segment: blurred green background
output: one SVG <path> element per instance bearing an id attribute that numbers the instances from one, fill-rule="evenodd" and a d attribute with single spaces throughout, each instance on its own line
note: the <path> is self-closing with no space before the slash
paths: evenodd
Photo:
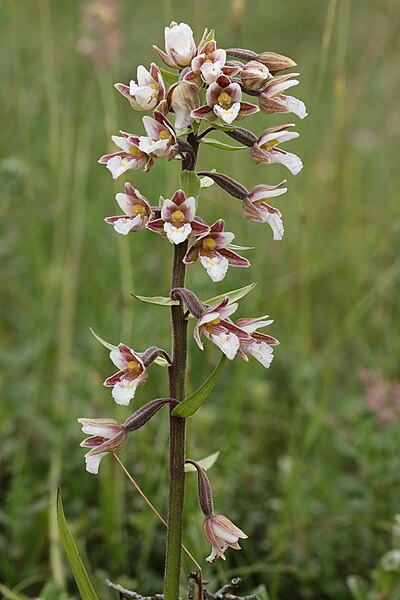
<path id="1" fill-rule="evenodd" d="M 78 416 L 126 418 L 131 411 L 116 406 L 101 382 L 114 371 L 106 351 L 90 336 L 89 327 L 114 344 L 123 340 L 140 351 L 152 344 L 169 347 L 168 309 L 138 304 L 129 293 L 168 295 L 171 247 L 150 232 L 124 238 L 103 223 L 103 217 L 117 213 L 114 197 L 127 179 L 155 204 L 160 193 L 169 198 L 178 186 L 179 166 L 159 160 L 149 175 L 131 171 L 113 183 L 109 172 L 95 161 L 112 147 L 110 136 L 120 130 L 141 133 L 141 114 L 133 111 L 111 84 L 134 79 L 136 66 L 155 59 L 151 44 L 163 45 L 163 27 L 173 19 L 190 23 L 198 40 L 205 26 L 214 27 L 220 47 L 238 46 L 283 53 L 297 60 L 302 80 L 295 94 L 306 102 L 310 117 L 300 122 L 294 117 L 258 115 L 244 123 L 258 133 L 266 126 L 295 121 L 301 137 L 285 147 L 301 155 L 305 168 L 295 179 L 280 165 L 254 167 L 247 153 L 225 153 L 203 147 L 199 166 L 232 174 L 247 186 L 289 179 L 289 193 L 275 203 L 283 211 L 286 233 L 283 242 L 273 242 L 270 227 L 241 220 L 240 204 L 215 186 L 203 192 L 199 211 L 208 222 L 223 215 L 238 244 L 252 245 L 250 270 L 231 269 L 223 283 L 212 284 L 198 264 L 189 267 L 188 285 L 204 299 L 257 280 L 260 284 L 241 304 L 238 317 L 269 313 L 276 320 L 268 331 L 282 341 L 268 372 L 254 361 L 229 363 L 210 399 L 189 423 L 188 454 L 197 460 L 220 449 L 220 458 L 209 472 L 217 508 L 250 534 L 241 552 L 231 552 L 226 563 L 204 568 L 212 589 L 235 575 L 244 578 L 243 591 L 258 589 L 264 599 L 350 599 L 347 577 L 353 573 L 367 578 L 381 555 L 392 547 L 391 528 L 399 506 L 400 387 L 399 218 L 399 5 L 397 0 L 267 0 L 119 1 L 4 0 L 0 1 L 0 99 L 1 273 L 0 574 L 3 597 L 78 598 L 59 542 L 54 516 L 55 485 L 61 484 L 66 513 L 101 599 L 114 597 L 103 585 L 107 576 L 145 594 L 161 591 L 165 532 L 110 456 L 103 461 L 99 478 L 85 473 Z M 121 458 L 163 515 L 166 511 L 167 414 L 159 414 L 146 428 L 136 433 Z M 203 537 L 194 475 L 187 475 L 185 543 L 202 565 L 209 549 Z M 194 391 L 217 362 L 218 350 L 208 345 L 203 354 L 191 341 L 189 389 Z M 135 405 L 166 394 L 167 373 L 154 365 L 146 386 L 138 391 Z M 97 22 L 89 15 L 92 5 L 111 5 L 111 18 L 101 11 Z M 194 567 L 185 557 L 184 573 Z"/>

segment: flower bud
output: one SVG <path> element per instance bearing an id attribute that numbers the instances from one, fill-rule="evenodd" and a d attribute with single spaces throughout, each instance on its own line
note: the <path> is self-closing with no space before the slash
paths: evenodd
<path id="1" fill-rule="evenodd" d="M 208 478 L 203 468 L 196 462 L 188 458 L 185 462 L 192 465 L 196 468 L 198 476 L 198 495 L 199 503 L 200 507 L 206 518 L 210 517 L 214 514 L 214 510 L 212 492 L 210 483 Z"/>
<path id="2" fill-rule="evenodd" d="M 293 60 L 286 56 L 271 52 L 264 52 L 259 54 L 256 60 L 266 66 L 273 75 L 277 72 L 291 68 L 296 66 L 296 64 Z"/>
<path id="3" fill-rule="evenodd" d="M 240 77 L 245 91 L 247 90 L 256 91 L 261 91 L 263 90 L 270 75 L 269 69 L 263 64 L 255 60 L 252 60 L 246 64 L 243 68 L 240 73 Z"/>
<path id="4" fill-rule="evenodd" d="M 258 60 L 258 56 L 256 52 L 247 49 L 235 48 L 228 48 L 230 49 L 226 49 L 226 54 L 235 58 L 245 61 Z"/>
<path id="5" fill-rule="evenodd" d="M 184 129 L 192 124 L 193 120 L 191 116 L 191 112 L 200 106 L 200 100 L 197 86 L 184 80 L 171 87 L 168 94 L 168 102 L 170 107 L 175 114 L 176 118 L 175 123 L 175 129 L 180 130 Z"/>
<path id="6" fill-rule="evenodd" d="M 257 141 L 256 135 L 252 132 L 244 128 L 237 127 L 233 130 L 225 133 L 240 143 L 251 148 Z"/>
<path id="7" fill-rule="evenodd" d="M 212 171 L 213 172 L 203 171 L 199 171 L 197 174 L 200 176 L 205 176 L 209 177 L 223 189 L 231 195 L 236 198 L 243 200 L 248 196 L 248 190 L 244 186 L 234 179 L 226 175 Z"/>

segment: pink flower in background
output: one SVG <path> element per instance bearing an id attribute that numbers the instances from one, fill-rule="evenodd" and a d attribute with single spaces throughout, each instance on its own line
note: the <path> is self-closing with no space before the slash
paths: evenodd
<path id="1" fill-rule="evenodd" d="M 269 78 L 263 91 L 259 98 L 259 105 L 262 112 L 266 114 L 271 114 L 277 112 L 289 112 L 294 114 L 303 120 L 308 115 L 304 102 L 294 97 L 283 94 L 284 91 L 299 84 L 299 80 L 291 78 L 298 76 L 298 73 L 291 73 Z"/>
<path id="2" fill-rule="evenodd" d="M 257 185 L 253 188 L 247 198 L 243 201 L 242 208 L 242 214 L 245 219 L 268 223 L 273 231 L 273 240 L 279 240 L 283 239 L 284 229 L 280 211 L 267 203 L 270 198 L 277 197 L 287 192 L 287 187 L 282 187 L 287 181 L 283 181 L 275 186 L 263 184 Z"/>
<path id="3" fill-rule="evenodd" d="M 265 327 L 273 323 L 273 320 L 268 319 L 268 315 L 256 318 L 241 318 L 234 323 L 240 328 L 250 334 L 250 339 L 240 339 L 240 347 L 238 351 L 238 355 L 245 360 L 248 361 L 246 354 L 250 354 L 260 362 L 265 368 L 269 367 L 273 359 L 273 346 L 279 345 L 279 341 L 275 338 L 266 334 L 258 332 L 257 329 Z"/>
<path id="4" fill-rule="evenodd" d="M 90 0 L 82 3 L 82 12 L 81 25 L 82 35 L 78 40 L 76 46 L 78 51 L 92 60 L 98 66 L 105 66 L 116 61 L 121 50 L 122 38 L 119 19 L 120 11 L 120 0 Z"/>
<path id="5" fill-rule="evenodd" d="M 215 121 L 218 117 L 223 123 L 230 124 L 236 120 L 240 120 L 246 116 L 256 113 L 259 109 L 257 106 L 246 102 L 242 102 L 242 92 L 239 83 L 232 83 L 228 76 L 223 75 L 218 78 L 216 82 L 211 84 L 207 90 L 206 95 L 206 104 L 191 112 L 194 119 L 205 119 L 210 122 Z"/>
<path id="6" fill-rule="evenodd" d="M 117 347 L 110 352 L 110 358 L 119 371 L 104 381 L 104 386 L 113 388 L 112 395 L 117 404 L 124 405 L 128 405 L 131 399 L 134 398 L 136 390 L 139 385 L 144 385 L 147 379 L 147 370 L 140 355 L 121 342 Z"/>
<path id="7" fill-rule="evenodd" d="M 293 175 L 297 175 L 303 167 L 301 159 L 296 155 L 292 153 L 284 151 L 276 147 L 282 143 L 299 137 L 299 133 L 289 131 L 289 128 L 294 127 L 293 123 L 281 126 L 269 128 L 264 131 L 253 146 L 251 151 L 253 160 L 256 164 L 271 163 L 280 163 L 287 167 Z"/>
<path id="8" fill-rule="evenodd" d="M 229 304 L 229 298 L 225 297 L 219 305 L 207 307 L 207 308 L 198 320 L 194 330 L 194 338 L 198 346 L 203 350 L 203 345 L 201 339 L 202 332 L 205 337 L 218 346 L 228 359 L 233 360 L 237 353 L 242 339 L 250 339 L 250 335 L 245 330 L 240 328 L 228 319 L 238 308 L 238 303 Z"/>
<path id="9" fill-rule="evenodd" d="M 187 198 L 182 190 L 178 190 L 171 199 L 164 200 L 161 210 L 161 218 L 150 221 L 147 225 L 147 228 L 163 236 L 166 236 L 171 243 L 177 244 L 181 243 L 190 237 L 208 234 L 210 229 L 207 225 L 195 220 L 196 206 L 196 200 L 193 196 Z"/>
<path id="10" fill-rule="evenodd" d="M 149 171 L 154 162 L 152 158 L 139 148 L 140 138 L 137 136 L 123 132 L 121 132 L 121 136 L 112 136 L 113 141 L 122 151 L 102 156 L 98 162 L 101 164 L 105 164 L 111 173 L 114 180 L 128 170 L 140 170 L 143 166 L 145 172 Z"/>
<path id="11" fill-rule="evenodd" d="M 188 264 L 196 262 L 199 259 L 201 263 L 206 270 L 211 279 L 215 282 L 223 280 L 225 276 L 229 266 L 240 267 L 248 267 L 250 264 L 248 260 L 230 249 L 229 247 L 235 237 L 233 233 L 229 232 L 224 232 L 224 221 L 220 218 L 212 225 L 208 234 L 200 238 L 193 244 L 184 257 L 184 262 Z"/>
<path id="12" fill-rule="evenodd" d="M 240 550 L 239 539 L 247 539 L 248 536 L 236 526 L 226 517 L 222 515 L 213 515 L 206 517 L 203 524 L 203 529 L 205 537 L 212 547 L 211 553 L 205 560 L 213 564 L 217 558 L 226 559 L 225 554 L 226 550 L 229 548 Z"/>
<path id="13" fill-rule="evenodd" d="M 89 473 L 96 474 L 98 473 L 100 463 L 103 457 L 110 453 L 118 452 L 126 444 L 128 437 L 127 431 L 117 420 L 105 418 L 97 419 L 78 418 L 78 422 L 82 425 L 82 432 L 92 437 L 87 438 L 81 442 L 80 447 L 90 448 L 89 452 L 85 455 L 86 469 Z"/>
<path id="14" fill-rule="evenodd" d="M 143 124 L 148 136 L 141 136 L 139 139 L 139 149 L 147 155 L 158 158 L 162 158 L 166 157 L 170 160 L 174 158 L 179 152 L 175 130 L 173 126 L 165 116 L 160 111 L 154 111 L 154 117 L 147 116 L 143 117 Z"/>
<path id="15" fill-rule="evenodd" d="M 398 381 L 392 382 L 386 379 L 382 371 L 376 370 L 362 371 L 359 375 L 364 386 L 365 392 L 366 402 L 368 406 L 375 415 L 380 424 L 386 426 L 400 421 L 400 384 Z"/>
<path id="16" fill-rule="evenodd" d="M 180 69 L 189 65 L 197 50 L 195 44 L 192 30 L 189 25 L 183 23 L 177 24 L 176 22 L 172 22 L 169 27 L 165 27 L 165 46 L 166 52 L 163 51 L 156 46 L 153 47 L 167 66 Z"/>
<path id="17" fill-rule="evenodd" d="M 127 98 L 134 109 L 142 111 L 154 109 L 165 97 L 165 87 L 159 67 L 155 63 L 151 63 L 149 72 L 143 65 L 139 65 L 137 69 L 137 83 L 131 79 L 129 86 L 119 83 L 115 84 L 115 88 L 125 97 Z"/>
<path id="18" fill-rule="evenodd" d="M 125 193 L 116 193 L 116 199 L 119 205 L 126 215 L 106 217 L 105 222 L 112 225 L 117 232 L 124 235 L 144 229 L 149 221 L 152 211 L 149 203 L 130 183 L 125 183 Z"/>

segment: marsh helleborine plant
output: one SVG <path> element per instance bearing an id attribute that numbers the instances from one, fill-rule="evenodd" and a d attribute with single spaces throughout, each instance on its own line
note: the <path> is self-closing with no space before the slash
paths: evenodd
<path id="1" fill-rule="evenodd" d="M 286 90 L 299 83 L 296 73 L 279 74 L 296 65 L 291 59 L 271 52 L 256 53 L 245 49 L 218 49 L 213 32 L 206 30 L 197 46 L 190 26 L 173 22 L 165 30 L 165 51 L 153 46 L 168 70 L 153 63 L 148 68 L 139 65 L 135 79 L 126 84 L 118 83 L 114 86 L 129 102 L 133 109 L 152 113 L 143 117 L 144 134 L 121 132 L 111 138 L 119 150 L 100 158 L 115 179 L 139 169 L 149 172 L 158 159 L 179 160 L 182 168 L 180 189 L 166 191 L 164 199 L 146 199 L 130 182 L 115 196 L 123 214 L 104 219 L 119 234 L 126 235 L 144 231 L 162 236 L 173 247 L 173 267 L 170 294 L 162 303 L 170 306 L 172 329 L 172 354 L 153 346 L 141 353 L 122 342 L 115 346 L 98 338 L 110 351 L 110 358 L 118 370 L 104 381 L 104 385 L 112 389 L 112 396 L 117 404 L 128 405 L 151 375 L 148 368 L 154 363 L 169 368 L 169 397 L 150 401 L 141 407 L 122 424 L 112 419 L 79 419 L 83 432 L 89 435 L 80 445 L 90 449 L 85 456 L 87 471 L 97 474 L 101 459 L 109 453 L 117 453 L 128 441 L 129 434 L 142 426 L 167 403 L 170 408 L 170 464 L 168 522 L 165 569 L 164 600 L 178 600 L 181 556 L 185 461 L 197 469 L 200 507 L 204 514 L 204 533 L 212 548 L 208 561 L 224 558 L 227 548 L 239 549 L 238 540 L 248 537 L 226 517 L 214 513 L 210 483 L 201 465 L 185 457 L 185 440 L 187 349 L 187 330 L 189 317 L 194 317 L 194 340 L 202 351 L 204 338 L 215 344 L 223 354 L 221 360 L 254 357 L 267 369 L 271 363 L 276 339 L 257 330 L 272 324 L 267 316 L 232 320 L 242 294 L 238 289 L 215 301 L 204 302 L 185 286 L 186 265 L 201 264 L 213 282 L 223 281 L 230 267 L 250 267 L 249 261 L 236 252 L 247 249 L 233 245 L 234 233 L 227 231 L 222 217 L 209 226 L 200 216 L 198 203 L 201 189 L 216 184 L 241 203 L 242 216 L 246 219 L 267 223 L 271 227 L 274 240 L 281 240 L 284 233 L 281 212 L 269 203 L 287 191 L 286 182 L 257 184 L 250 191 L 232 177 L 213 171 L 196 171 L 198 149 L 208 144 L 224 150 L 233 150 L 233 146 L 207 136 L 215 130 L 239 143 L 238 150 L 249 150 L 249 157 L 258 165 L 281 163 L 293 174 L 299 173 L 303 165 L 299 157 L 282 149 L 281 144 L 299 137 L 291 124 L 272 126 L 257 135 L 242 127 L 242 120 L 260 111 L 267 115 L 275 113 L 292 113 L 302 119 L 307 115 L 304 102 L 286 94 Z M 243 100 L 247 93 L 250 102 Z"/>

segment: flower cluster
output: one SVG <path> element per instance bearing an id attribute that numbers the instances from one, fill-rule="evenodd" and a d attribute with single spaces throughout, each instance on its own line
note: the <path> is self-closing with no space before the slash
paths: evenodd
<path id="1" fill-rule="evenodd" d="M 270 52 L 257 53 L 241 48 L 218 49 L 213 32 L 206 29 L 198 45 L 188 24 L 172 22 L 165 30 L 165 50 L 153 46 L 168 70 L 153 63 L 148 68 L 139 64 L 134 78 L 128 82 L 114 85 L 134 110 L 151 113 L 142 117 L 144 131 L 138 134 L 121 131 L 111 139 L 119 150 L 101 157 L 98 162 L 105 165 L 115 179 L 130 171 L 143 170 L 148 173 L 159 159 L 180 161 L 182 168 L 181 188 L 159 199 L 149 200 L 130 183 L 125 182 L 124 191 L 116 194 L 116 200 L 123 214 L 104 218 L 118 233 L 124 235 L 146 230 L 167 239 L 174 246 L 174 269 L 199 262 L 213 282 L 223 281 L 230 267 L 250 267 L 249 260 L 238 253 L 250 248 L 233 245 L 235 234 L 225 230 L 225 220 L 220 218 L 210 225 L 199 215 L 198 199 L 200 188 L 216 184 L 240 202 L 243 219 L 270 224 L 274 240 L 282 240 L 284 230 L 281 212 L 269 202 L 287 192 L 286 181 L 256 184 L 249 190 L 230 176 L 214 171 L 196 171 L 197 153 L 202 144 L 211 144 L 223 150 L 233 147 L 216 139 L 206 138 L 212 130 L 243 145 L 234 149 L 248 151 L 249 158 L 257 165 L 282 164 L 295 176 L 302 170 L 302 161 L 297 155 L 282 149 L 280 145 L 299 137 L 292 123 L 269 127 L 257 135 L 237 124 L 253 114 L 291 113 L 302 119 L 307 115 L 304 103 L 285 92 L 298 84 L 297 73 L 280 73 L 296 65 L 290 58 Z M 267 316 L 231 319 L 238 308 L 239 289 L 204 302 L 188 288 L 174 287 L 167 298 L 157 297 L 145 300 L 164 305 L 179 305 L 177 318 L 183 322 L 191 316 L 196 319 L 193 334 L 196 343 L 203 351 L 203 337 L 212 342 L 230 361 L 237 357 L 247 361 L 251 355 L 266 369 L 273 361 L 273 348 L 280 343 L 276 338 L 258 331 L 274 322 Z M 125 406 L 134 398 L 138 388 L 147 382 L 149 366 L 155 362 L 169 366 L 169 378 L 185 377 L 185 367 L 178 374 L 175 336 L 172 360 L 166 351 L 153 346 L 140 353 L 123 342 L 115 346 L 96 336 L 109 349 L 111 360 L 118 370 L 104 381 L 116 403 Z M 84 432 L 90 436 L 80 444 L 89 449 L 85 457 L 87 471 L 97 474 L 102 456 L 117 452 L 127 443 L 128 434 L 142 426 L 166 403 L 177 406 L 185 397 L 153 400 L 142 406 L 122 424 L 112 419 L 78 419 Z M 211 490 L 207 477 L 199 464 L 189 460 L 198 472 L 200 506 L 205 516 L 204 532 L 213 549 L 208 561 L 224 558 L 227 547 L 239 549 L 238 540 L 248 537 L 226 517 L 214 514 Z M 186 344 L 182 351 L 186 357 Z"/>

